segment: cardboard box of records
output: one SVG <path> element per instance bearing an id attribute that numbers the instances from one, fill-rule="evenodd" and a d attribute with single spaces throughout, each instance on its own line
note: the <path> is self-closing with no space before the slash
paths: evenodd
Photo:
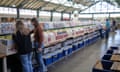
<path id="1" fill-rule="evenodd" d="M 16 51 L 17 50 L 13 49 L 13 41 L 11 40 L 4 39 L 0 39 L 0 53 L 6 54 L 7 55 L 11 55 L 16 53 Z"/>

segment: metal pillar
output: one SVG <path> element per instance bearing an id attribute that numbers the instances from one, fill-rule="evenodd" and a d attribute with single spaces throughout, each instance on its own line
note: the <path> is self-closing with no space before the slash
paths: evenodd
<path id="1" fill-rule="evenodd" d="M 53 21 L 53 11 L 51 11 L 51 14 L 50 21 Z"/>
<path id="2" fill-rule="evenodd" d="M 69 13 L 69 18 L 71 21 L 71 13 Z"/>
<path id="3" fill-rule="evenodd" d="M 109 12 L 109 17 L 108 17 L 110 20 L 110 14 Z"/>
<path id="4" fill-rule="evenodd" d="M 92 14 L 92 20 L 94 20 L 94 14 Z"/>
<path id="5" fill-rule="evenodd" d="M 37 18 L 39 18 L 39 10 L 37 10 Z"/>
<path id="6" fill-rule="evenodd" d="M 17 19 L 21 18 L 20 17 L 20 11 L 18 7 L 17 9 Z"/>
<path id="7" fill-rule="evenodd" d="M 61 14 L 61 21 L 63 21 L 63 11 Z"/>

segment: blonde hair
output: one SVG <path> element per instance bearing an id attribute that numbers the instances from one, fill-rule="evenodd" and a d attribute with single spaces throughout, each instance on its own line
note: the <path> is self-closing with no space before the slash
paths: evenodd
<path id="1" fill-rule="evenodd" d="M 20 20 L 16 22 L 16 31 L 20 31 L 23 30 L 24 25 L 22 21 L 21 22 Z"/>

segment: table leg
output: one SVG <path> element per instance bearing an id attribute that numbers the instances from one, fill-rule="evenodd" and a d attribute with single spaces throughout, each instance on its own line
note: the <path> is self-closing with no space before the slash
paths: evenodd
<path id="1" fill-rule="evenodd" d="M 5 56 L 3 59 L 3 72 L 7 72 L 7 58 Z"/>

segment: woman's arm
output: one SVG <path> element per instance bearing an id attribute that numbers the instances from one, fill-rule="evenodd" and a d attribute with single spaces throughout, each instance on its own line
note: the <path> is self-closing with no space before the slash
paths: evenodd
<path id="1" fill-rule="evenodd" d="M 29 35 L 30 34 L 34 33 L 34 30 L 30 31 Z"/>

